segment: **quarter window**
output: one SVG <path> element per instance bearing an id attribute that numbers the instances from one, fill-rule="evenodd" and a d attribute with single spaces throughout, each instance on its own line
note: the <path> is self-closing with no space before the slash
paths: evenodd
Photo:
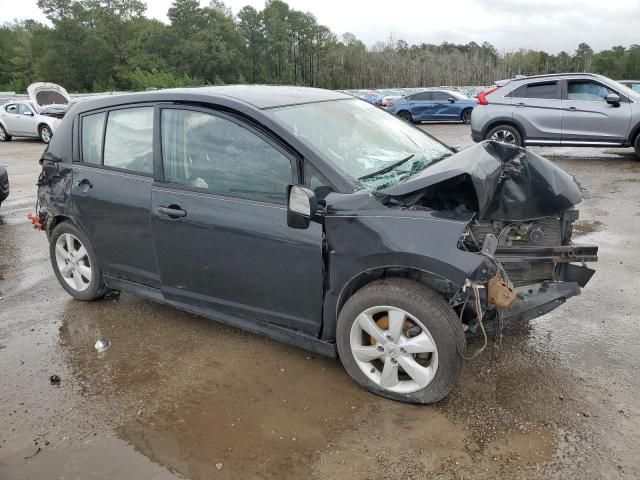
<path id="1" fill-rule="evenodd" d="M 245 197 L 269 202 L 286 204 L 286 186 L 292 182 L 292 170 L 290 160 L 281 152 L 254 133 L 230 120 L 214 115 L 196 111 L 172 109 L 164 109 L 161 117 L 162 151 L 165 180 L 170 183 L 200 188 L 213 192 L 230 196 Z"/>
<path id="2" fill-rule="evenodd" d="M 153 173 L 153 107 L 138 107 L 127 109 L 111 111 L 108 115 L 104 148 L 104 165 L 144 173 Z"/>
<path id="3" fill-rule="evenodd" d="M 570 100 L 587 101 L 602 102 L 606 102 L 606 96 L 614 92 L 601 84 L 590 80 L 570 80 L 567 84 L 567 99 Z"/>
<path id="4" fill-rule="evenodd" d="M 541 83 L 534 83 L 523 85 L 515 90 L 510 96 L 516 98 L 525 98 L 548 99 L 559 99 L 558 85 L 557 82 L 543 82 Z"/>
<path id="5" fill-rule="evenodd" d="M 82 119 L 81 135 L 82 141 L 82 161 L 86 163 L 100 164 L 101 160 L 103 133 L 105 113 L 101 113 L 85 116 Z"/>

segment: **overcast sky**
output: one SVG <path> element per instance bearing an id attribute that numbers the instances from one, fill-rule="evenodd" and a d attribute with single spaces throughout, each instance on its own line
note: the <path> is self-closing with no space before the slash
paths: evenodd
<path id="1" fill-rule="evenodd" d="M 440 43 L 444 41 L 460 43 L 489 41 L 502 51 L 511 51 L 520 48 L 542 49 L 555 54 L 562 50 L 572 52 L 580 42 L 587 42 L 597 51 L 616 45 L 628 46 L 640 42 L 640 0 L 436 0 L 288 0 L 292 8 L 313 13 L 321 24 L 327 25 L 336 35 L 351 32 L 368 45 L 387 38 L 392 34 L 394 39 L 403 39 L 409 43 Z M 0 0 L 0 22 L 29 18 L 45 20 L 36 4 L 38 0 Z M 166 12 L 173 0 L 146 0 L 148 16 L 167 22 Z M 226 0 L 226 4 L 236 13 L 248 3 L 258 9 L 263 8 L 264 0 Z M 209 0 L 200 0 L 204 6 Z"/>

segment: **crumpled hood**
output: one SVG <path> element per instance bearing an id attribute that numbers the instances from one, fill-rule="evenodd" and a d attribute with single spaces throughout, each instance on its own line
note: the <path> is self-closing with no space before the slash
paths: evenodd
<path id="1" fill-rule="evenodd" d="M 485 141 L 455 154 L 427 168 L 400 184 L 382 190 L 377 193 L 397 199 L 407 206 L 420 203 L 421 198 L 449 196 L 474 197 L 475 205 L 458 205 L 467 209 L 477 210 L 478 219 L 520 221 L 557 215 L 583 200 L 583 191 L 574 177 L 540 155 L 523 148 L 491 141 Z"/>
<path id="2" fill-rule="evenodd" d="M 46 106 L 55 105 L 66 105 L 71 101 L 67 91 L 62 87 L 54 83 L 40 82 L 31 84 L 27 89 L 27 92 L 32 102 L 36 104 L 41 109 Z"/>

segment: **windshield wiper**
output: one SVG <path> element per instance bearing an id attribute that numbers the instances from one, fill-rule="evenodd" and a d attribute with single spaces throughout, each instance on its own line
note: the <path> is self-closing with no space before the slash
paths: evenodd
<path id="1" fill-rule="evenodd" d="M 378 175 L 386 173 L 401 165 L 410 160 L 416 155 L 412 154 L 405 158 L 390 165 L 382 169 L 358 178 L 358 180 L 362 180 L 374 177 Z"/>

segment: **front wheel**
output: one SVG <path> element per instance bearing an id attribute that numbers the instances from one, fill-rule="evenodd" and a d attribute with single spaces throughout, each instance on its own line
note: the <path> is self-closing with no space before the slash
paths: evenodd
<path id="1" fill-rule="evenodd" d="M 436 292 L 421 284 L 403 279 L 386 279 L 371 283 L 359 290 L 346 302 L 339 315 L 337 330 L 337 347 L 341 361 L 347 372 L 357 384 L 378 395 L 403 402 L 428 404 L 441 400 L 455 387 L 463 364 L 465 337 L 460 320 L 448 304 Z"/>
<path id="2" fill-rule="evenodd" d="M 89 241 L 81 231 L 70 222 L 62 222 L 54 228 L 50 237 L 50 258 L 56 277 L 63 288 L 73 297 L 80 300 L 95 300 L 103 297 L 107 291 L 103 279 L 102 270 L 96 259 L 93 249 Z"/>
<path id="3" fill-rule="evenodd" d="M 52 132 L 50 128 L 46 125 L 44 125 L 40 127 L 39 132 L 40 137 L 43 142 L 47 144 L 51 141 L 52 136 Z"/>

